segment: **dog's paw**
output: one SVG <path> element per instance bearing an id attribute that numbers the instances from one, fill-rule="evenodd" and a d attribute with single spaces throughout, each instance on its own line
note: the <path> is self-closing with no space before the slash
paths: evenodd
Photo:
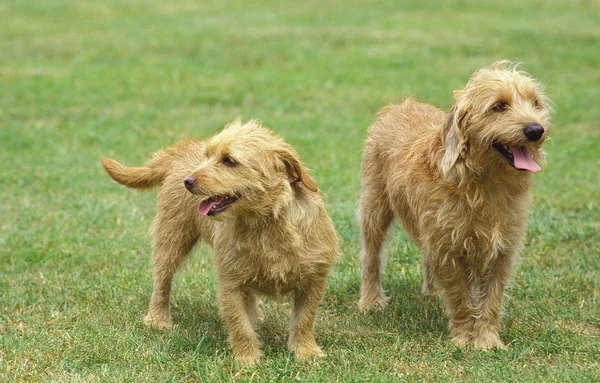
<path id="1" fill-rule="evenodd" d="M 429 284 L 425 283 L 424 282 L 421 289 L 421 293 L 424 295 L 429 295 L 433 293 L 432 289 Z"/>
<path id="2" fill-rule="evenodd" d="M 291 335 L 288 341 L 287 347 L 289 351 L 295 355 L 296 359 L 301 359 L 311 357 L 324 357 L 325 355 L 321 349 L 317 344 L 312 333 L 303 337 Z"/>
<path id="3" fill-rule="evenodd" d="M 390 298 L 382 294 L 372 297 L 361 297 L 358 303 L 358 308 L 360 312 L 364 313 L 373 310 L 381 310 L 385 309 L 387 305 Z"/>
<path id="4" fill-rule="evenodd" d="M 473 339 L 473 345 L 475 349 L 480 350 L 488 350 L 494 348 L 502 349 L 506 350 L 508 347 L 502 342 L 498 333 L 494 331 L 490 331 L 480 334 Z"/>
<path id="5" fill-rule="evenodd" d="M 466 348 L 470 342 L 470 336 L 467 334 L 458 334 L 451 337 L 451 342 L 456 346 L 460 348 Z"/>
<path id="6" fill-rule="evenodd" d="M 260 360 L 261 356 L 261 351 L 256 351 L 258 352 L 252 352 L 244 354 L 238 353 L 235 354 L 235 357 L 236 361 L 245 366 L 251 366 L 255 364 Z"/>
<path id="7" fill-rule="evenodd" d="M 304 347 L 301 346 L 296 348 L 294 351 L 294 354 L 297 359 L 303 359 L 311 357 L 325 357 L 326 355 L 321 349 L 321 348 L 315 345 L 314 346 Z"/>
<path id="8" fill-rule="evenodd" d="M 437 292 L 436 288 L 430 283 L 428 283 L 424 282 L 422 286 L 421 291 L 423 295 L 435 295 Z"/>
<path id="9" fill-rule="evenodd" d="M 144 324 L 149 327 L 156 329 L 160 331 L 165 331 L 170 330 L 174 327 L 172 319 L 170 317 L 166 318 L 161 318 L 150 313 L 148 313 L 144 318 Z"/>
<path id="10" fill-rule="evenodd" d="M 264 322 L 264 315 L 261 309 L 257 307 L 256 308 L 256 312 L 255 317 L 256 321 L 260 323 Z"/>

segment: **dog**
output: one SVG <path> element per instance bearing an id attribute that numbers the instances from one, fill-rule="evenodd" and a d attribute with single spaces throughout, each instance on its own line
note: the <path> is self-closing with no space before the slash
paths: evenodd
<path id="1" fill-rule="evenodd" d="M 144 320 L 147 325 L 163 330 L 173 326 L 170 310 L 170 293 L 172 279 L 178 267 L 199 239 L 209 243 L 214 250 L 218 279 L 217 296 L 235 358 L 246 364 L 255 363 L 261 356 L 261 345 L 255 329 L 257 320 L 263 318 L 257 302 L 259 294 L 274 296 L 291 295 L 293 299 L 293 311 L 289 333 L 288 348 L 298 358 L 324 355 L 315 340 L 313 328 L 317 309 L 324 295 L 327 277 L 339 255 L 338 237 L 316 184 L 292 147 L 255 120 L 243 124 L 238 118 L 217 135 L 203 141 L 185 140 L 158 152 L 141 168 L 126 167 L 111 159 L 101 159 L 105 170 L 115 181 L 131 188 L 146 189 L 160 185 L 156 215 L 152 229 L 153 243 L 153 289 L 148 312 Z"/>
<path id="2" fill-rule="evenodd" d="M 461 347 L 472 345 L 475 349 L 506 348 L 499 335 L 502 298 L 516 261 L 522 249 L 530 203 L 529 191 L 533 172 L 539 171 L 546 158 L 541 145 L 548 139 L 551 123 L 549 101 L 542 88 L 531 76 L 508 61 L 501 61 L 474 72 L 464 89 L 454 91 L 454 102 L 448 113 L 410 98 L 382 109 L 375 123 L 370 127 L 363 154 L 361 194 L 358 215 L 362 238 L 361 263 L 362 278 L 359 309 L 364 310 L 385 306 L 388 300 L 382 288 L 381 275 L 383 264 L 381 249 L 389 226 L 395 217 L 399 218 L 404 228 L 417 243 L 422 253 L 423 293 L 436 292 L 442 297 L 448 310 L 450 336 L 453 343 Z"/>

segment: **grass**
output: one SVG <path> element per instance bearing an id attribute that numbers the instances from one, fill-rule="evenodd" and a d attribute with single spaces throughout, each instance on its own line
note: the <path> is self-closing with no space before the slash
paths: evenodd
<path id="1" fill-rule="evenodd" d="M 250 1 L 194 2 L 126 1 L 8 1 L 0 4 L 0 311 L 0 381 L 286 381 L 510 381 L 579 382 L 600 380 L 600 195 L 599 121 L 600 78 L 600 3 L 593 1 L 482 1 L 398 2 L 334 1 L 272 2 Z M 358 233 L 354 217 L 359 192 L 361 144 L 378 108 L 402 96 L 411 95 L 448 109 L 453 90 L 462 87 L 473 70 L 503 58 L 519 61 L 545 85 L 555 107 L 553 142 L 548 146 L 549 164 L 534 177 L 534 203 L 524 252 L 505 306 L 503 339 L 511 344 L 508 351 L 480 352 L 456 349 L 447 340 L 446 322 L 439 299 L 419 295 L 421 277 L 418 248 L 395 226 L 387 248 L 389 260 L 383 284 L 393 297 L 388 310 L 363 317 L 356 312 L 359 286 Z M 175 280 L 173 312 L 178 328 L 164 334 L 146 329 L 141 322 L 151 291 L 149 227 L 154 211 L 155 193 L 142 194 L 117 187 L 102 171 L 98 158 L 109 155 L 129 164 L 140 164 L 151 152 L 185 136 L 200 137 L 213 134 L 236 116 L 259 117 L 296 147 L 321 186 L 340 235 L 344 257 L 334 271 L 315 329 L 328 358 L 316 361 L 297 361 L 284 350 L 288 303 L 265 302 L 266 322 L 260 331 L 265 345 L 265 359 L 254 368 L 240 368 L 233 360 L 215 302 L 215 276 L 210 249 L 201 246 Z"/>

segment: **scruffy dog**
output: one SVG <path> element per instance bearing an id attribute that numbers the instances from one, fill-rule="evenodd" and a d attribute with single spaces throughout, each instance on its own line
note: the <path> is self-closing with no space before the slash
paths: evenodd
<path id="1" fill-rule="evenodd" d="M 505 348 L 499 336 L 501 303 L 505 287 L 522 246 L 530 203 L 531 173 L 539 171 L 545 157 L 541 146 L 548 137 L 550 126 L 550 112 L 547 99 L 540 86 L 527 74 L 504 60 L 474 73 L 464 89 L 454 91 L 454 103 L 449 112 L 410 99 L 381 109 L 378 120 L 370 128 L 364 151 L 362 189 L 358 216 L 362 230 L 362 285 L 359 306 L 361 310 L 385 305 L 388 299 L 382 290 L 381 277 L 382 263 L 381 249 L 390 223 L 396 215 L 423 252 L 423 292 L 438 292 L 446 303 L 450 320 L 449 326 L 451 339 L 458 347 L 472 343 L 475 349 Z"/>
<path id="2" fill-rule="evenodd" d="M 293 308 L 288 347 L 298 358 L 324 355 L 315 340 L 313 330 L 316 312 L 325 290 L 327 276 L 339 255 L 338 238 L 315 182 L 301 163 L 294 149 L 255 120 L 243 124 L 237 119 L 215 136 L 204 141 L 185 140 L 155 154 L 143 167 L 135 168 L 126 167 L 111 159 L 103 159 L 102 164 L 112 178 L 125 186 L 144 189 L 161 185 L 153 228 L 153 254 L 154 284 L 146 324 L 161 329 L 173 327 L 169 304 L 172 278 L 178 267 L 199 238 L 207 242 L 214 248 L 218 279 L 217 295 L 235 357 L 243 363 L 253 363 L 261 357 L 260 342 L 255 331 L 256 320 L 263 318 L 257 303 L 257 294 L 277 296 L 287 294 L 293 295 Z"/>

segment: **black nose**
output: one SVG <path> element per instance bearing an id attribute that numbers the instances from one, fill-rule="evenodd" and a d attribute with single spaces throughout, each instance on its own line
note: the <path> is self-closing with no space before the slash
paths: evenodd
<path id="1" fill-rule="evenodd" d="M 536 123 L 531 123 L 524 128 L 523 131 L 525 135 L 530 142 L 535 142 L 539 140 L 542 136 L 544 132 L 544 129 L 540 124 Z"/>
<path id="2" fill-rule="evenodd" d="M 196 179 L 192 177 L 186 177 L 184 180 L 184 184 L 187 189 L 191 191 L 194 187 L 196 183 Z"/>

